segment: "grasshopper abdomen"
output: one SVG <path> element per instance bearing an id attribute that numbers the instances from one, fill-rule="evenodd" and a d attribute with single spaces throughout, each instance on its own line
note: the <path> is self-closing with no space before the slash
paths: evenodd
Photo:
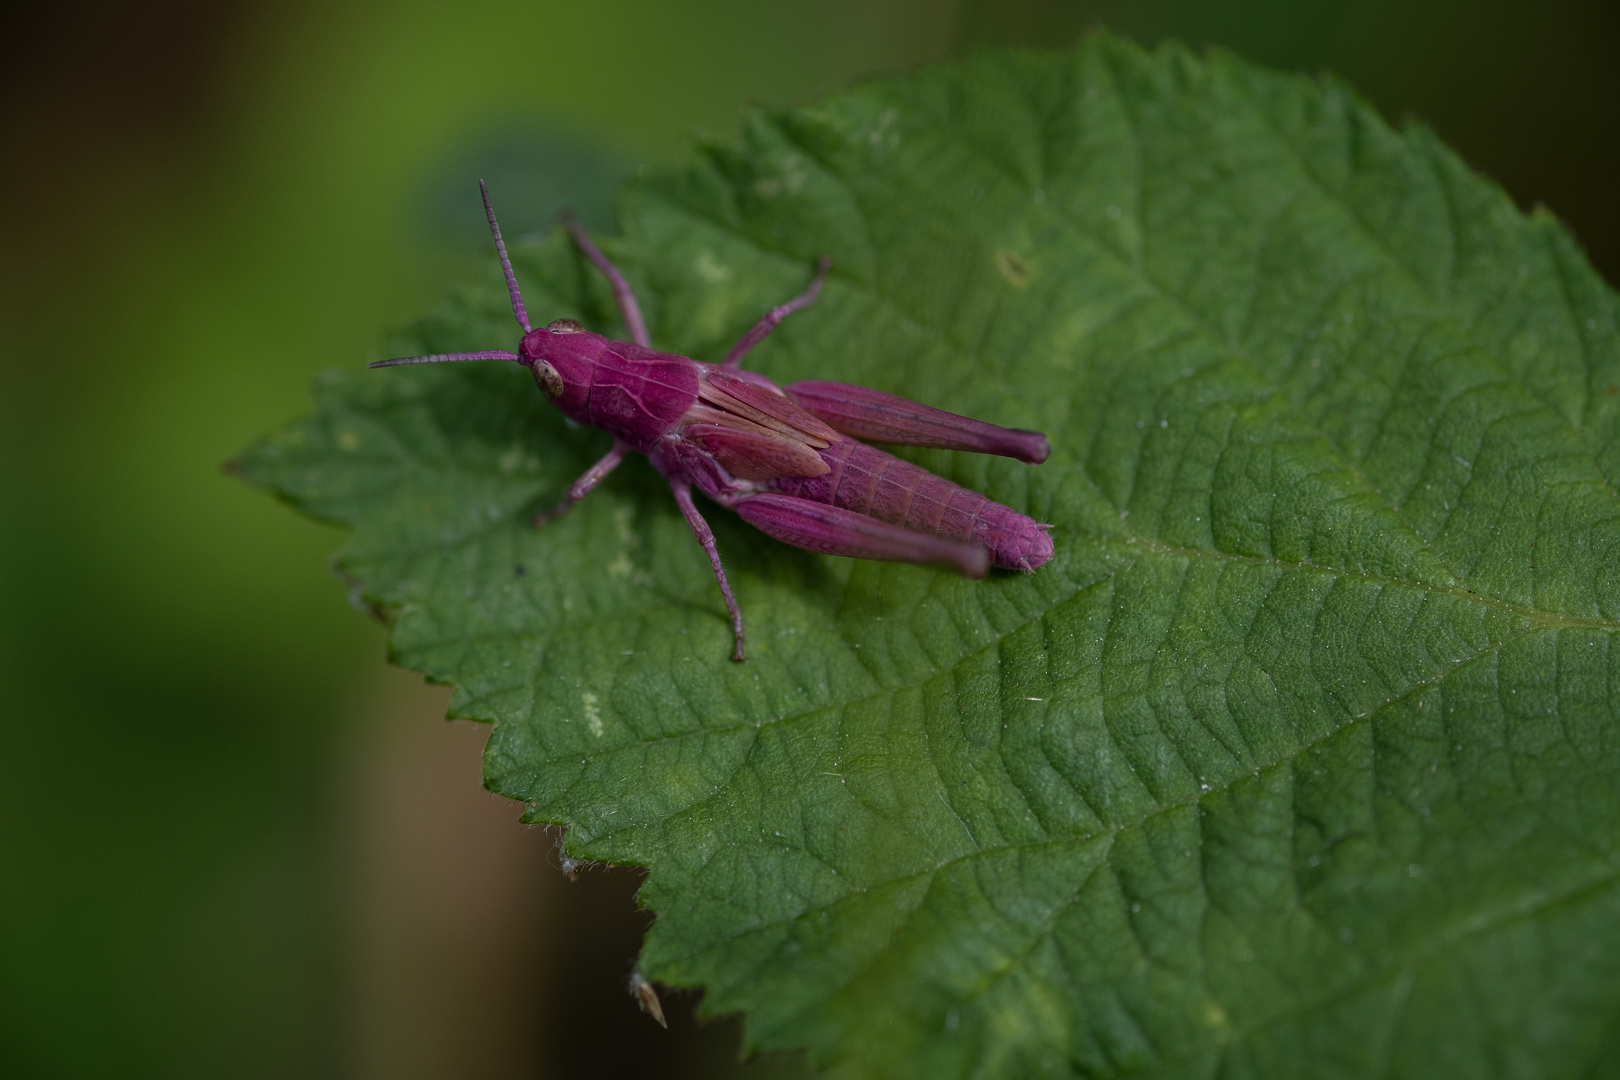
<path id="1" fill-rule="evenodd" d="M 940 539 L 977 543 L 989 551 L 993 565 L 1009 569 L 1035 569 L 1049 560 L 1054 550 L 1050 536 L 1031 518 L 886 452 L 849 438 L 817 451 L 830 470 L 818 477 L 784 477 L 769 481 L 768 490 L 837 507 Z"/>

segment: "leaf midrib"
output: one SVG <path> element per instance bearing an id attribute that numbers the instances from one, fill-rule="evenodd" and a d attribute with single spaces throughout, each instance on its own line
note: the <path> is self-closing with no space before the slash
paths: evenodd
<path id="1" fill-rule="evenodd" d="M 875 887 L 936 873 L 958 862 L 1008 850 L 1037 850 L 1059 843 L 1086 842 L 1138 827 L 1160 814 L 1193 805 L 1212 793 L 1225 791 L 1242 778 L 1237 776 L 1185 797 L 1162 804 L 1134 818 L 1101 827 L 1095 832 L 983 847 L 946 860 L 929 869 L 872 882 L 847 894 L 839 900 Z M 1411 684 L 1313 738 L 1255 769 L 1262 772 L 1291 762 L 1320 743 L 1417 692 L 1440 683 L 1453 672 L 1523 638 L 1549 630 L 1525 626 L 1446 664 L 1430 677 Z M 830 711 L 845 709 L 921 686 L 947 672 L 937 671 L 915 681 L 879 690 L 869 695 L 776 718 L 708 728 L 618 745 L 595 753 L 571 754 L 541 762 L 550 765 L 580 757 L 588 759 L 696 737 L 751 731 L 755 734 L 769 726 L 791 723 Z M 723 791 L 748 763 L 757 738 L 728 776 L 715 784 L 708 794 L 667 813 L 623 828 L 608 829 L 592 834 L 591 843 L 624 831 L 638 830 L 652 824 L 661 824 L 701 806 Z M 1003 639 L 1045 617 L 1046 612 L 1013 627 L 961 658 L 965 660 L 999 646 Z M 555 798 L 558 803 L 568 800 L 572 785 Z M 807 908 L 796 917 L 831 905 L 818 905 Z"/>
<path id="2" fill-rule="evenodd" d="M 1534 624 L 1534 630 L 1589 629 L 1607 633 L 1620 632 L 1620 622 L 1596 617 L 1578 616 L 1515 604 L 1459 586 L 1445 587 L 1417 581 L 1408 581 L 1312 563 L 1243 555 L 1211 549 L 1186 548 L 1136 536 L 1126 540 L 1118 540 L 1106 534 L 1091 534 L 1101 541 L 1189 559 L 1201 559 L 1275 568 L 1287 572 L 1309 573 L 1448 597 L 1494 609 Z"/>
<path id="3" fill-rule="evenodd" d="M 1466 657 L 1442 668 L 1438 675 L 1408 685 L 1363 712 L 1349 716 L 1334 732 L 1395 702 L 1415 690 L 1433 683 L 1457 666 L 1517 638 L 1532 633 L 1587 630 L 1608 634 L 1620 632 L 1620 622 L 1570 616 L 1517 606 L 1461 588 L 1445 588 L 1300 563 L 1172 546 L 1134 538 L 1122 540 L 1108 535 L 1059 528 L 1058 533 L 1085 537 L 1101 547 L 1118 547 L 1124 555 L 1146 553 L 1189 561 L 1202 560 L 1241 564 L 1364 582 L 1384 588 L 1403 589 L 1446 597 L 1507 613 L 1526 623 Z M 959 655 L 949 666 L 933 669 L 915 679 L 880 687 L 872 693 L 762 720 L 751 720 L 621 743 L 582 755 L 588 759 L 702 736 L 732 734 L 744 730 L 791 723 L 835 709 L 844 709 L 919 687 L 997 646 L 1008 637 L 1049 617 L 1057 604 L 1041 607 L 1034 615 L 990 636 L 986 641 Z M 1064 595 L 1059 602 L 1066 602 L 1115 578 L 1117 570 Z M 503 639 L 550 637 L 554 629 L 499 634 Z M 453 639 L 441 639 L 415 647 L 456 644 L 469 639 L 466 635 Z M 542 761 L 553 764 L 583 756 L 576 752 Z M 497 634 L 475 635 L 478 640 L 493 640 Z M 619 830 L 610 830 L 594 836 L 608 836 Z M 1284 757 L 1263 768 L 1280 764 Z M 730 780 L 717 784 L 716 792 Z"/>

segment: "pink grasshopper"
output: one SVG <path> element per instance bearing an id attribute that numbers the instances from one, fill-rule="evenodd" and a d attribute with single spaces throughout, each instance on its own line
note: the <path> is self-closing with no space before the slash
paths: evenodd
<path id="1" fill-rule="evenodd" d="M 581 250 L 611 282 L 618 308 L 634 342 L 609 340 L 566 318 L 532 329 L 485 185 L 480 181 L 484 204 L 522 338 L 518 352 L 490 351 L 425 355 L 379 361 L 369 367 L 481 360 L 510 361 L 529 367 L 540 390 L 572 420 L 610 432 L 614 447 L 571 486 L 563 503 L 534 519 L 536 527 L 568 510 L 616 468 L 630 450 L 645 454 L 669 483 L 685 520 L 709 557 L 733 624 L 735 661 L 744 661 L 744 622 L 709 527 L 693 503 L 692 486 L 773 538 L 808 550 L 849 557 L 943 566 L 971 577 L 983 577 L 989 566 L 1033 570 L 1050 560 L 1054 547 L 1047 526 L 857 439 L 1003 455 L 1038 465 L 1049 456 L 1048 440 L 1039 432 L 1003 428 L 851 384 L 805 380 L 780 389 L 769 378 L 740 369 L 740 360 L 789 314 L 815 301 L 831 266 L 823 256 L 809 289 L 762 318 L 717 365 L 653 350 L 637 301 L 625 278 L 572 218 L 566 224 Z"/>

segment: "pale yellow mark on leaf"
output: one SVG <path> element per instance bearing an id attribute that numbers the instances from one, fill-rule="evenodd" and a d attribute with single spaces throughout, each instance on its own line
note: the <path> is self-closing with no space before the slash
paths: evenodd
<path id="1" fill-rule="evenodd" d="M 893 109 L 887 109 L 881 115 L 873 128 L 868 134 L 868 142 L 875 148 L 886 144 L 891 147 L 897 146 L 900 140 L 898 131 L 894 130 L 898 115 L 897 111 Z"/>
<path id="2" fill-rule="evenodd" d="M 808 178 L 808 173 L 802 166 L 802 160 L 796 154 L 789 154 L 782 162 L 782 181 L 788 193 L 797 193 L 803 189 Z"/>
<path id="3" fill-rule="evenodd" d="M 1206 1004 L 1204 1016 L 1206 1022 L 1211 1028 L 1224 1029 L 1230 1026 L 1228 1015 L 1222 1006 L 1212 1001 Z"/>
<path id="4" fill-rule="evenodd" d="M 718 283 L 727 280 L 731 275 L 731 270 L 717 260 L 713 252 L 705 248 L 698 254 L 694 268 L 698 276 L 711 283 Z"/>
<path id="5" fill-rule="evenodd" d="M 631 510 L 627 507 L 620 507 L 615 509 L 613 514 L 615 529 L 620 543 L 627 547 L 635 547 L 639 542 L 639 538 L 635 533 L 632 526 Z"/>
<path id="6" fill-rule="evenodd" d="M 604 730 L 601 717 L 597 706 L 598 698 L 593 692 L 584 692 L 582 698 L 587 728 L 592 737 L 601 738 Z"/>
<path id="7" fill-rule="evenodd" d="M 360 442 L 359 436 L 355 431 L 345 430 L 339 434 L 338 440 L 338 444 L 341 449 L 347 451 L 351 451 L 357 448 Z"/>
<path id="8" fill-rule="evenodd" d="M 626 552 L 621 552 L 614 560 L 607 565 L 606 570 L 611 576 L 628 577 L 633 573 L 634 567 Z"/>
<path id="9" fill-rule="evenodd" d="M 519 443 L 514 443 L 498 460 L 498 466 L 501 472 L 509 474 L 518 469 L 523 463 L 523 446 Z"/>
<path id="10" fill-rule="evenodd" d="M 1014 253 L 1000 249 L 995 256 L 995 262 L 999 271 L 1014 287 L 1023 288 L 1028 286 L 1032 279 L 1032 273 L 1026 262 Z"/>

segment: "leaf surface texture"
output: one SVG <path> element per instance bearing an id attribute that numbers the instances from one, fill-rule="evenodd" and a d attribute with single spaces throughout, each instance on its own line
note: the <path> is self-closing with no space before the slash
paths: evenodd
<path id="1" fill-rule="evenodd" d="M 318 388 L 318 411 L 248 450 L 244 471 L 309 514 L 353 528 L 340 562 L 366 600 L 394 613 L 393 660 L 456 687 L 454 714 L 493 721 L 486 781 L 541 821 L 568 823 L 571 855 L 652 868 L 641 898 L 658 913 L 641 962 L 650 979 L 708 986 L 707 1012 L 746 1011 L 751 1046 L 809 1050 L 836 1075 L 886 1077 L 1607 1076 L 1620 1065 L 1620 816 L 1620 559 L 1616 298 L 1550 215 L 1523 213 L 1419 125 L 1393 131 L 1344 85 L 1096 37 L 1068 56 L 991 54 L 801 108 L 750 113 L 739 145 L 704 146 L 697 165 L 637 178 L 621 193 L 622 238 L 603 242 L 637 288 L 657 346 L 714 361 L 767 309 L 803 289 L 820 254 L 835 258 L 826 293 L 749 355 L 772 378 L 846 380 L 1052 438 L 1045 466 L 920 450 L 906 456 L 1055 526 L 1057 557 L 1042 571 L 972 582 L 929 570 L 818 557 L 773 542 L 705 503 L 749 625 L 750 663 L 731 665 L 726 614 L 706 560 L 651 466 L 629 462 L 568 516 L 536 532 L 527 523 L 610 445 L 602 432 L 569 428 L 515 365 L 456 365 L 344 374 Z M 529 311 L 620 335 L 606 283 L 557 234 L 514 250 Z M 392 344 L 392 354 L 513 347 L 517 336 L 493 260 L 486 278 Z"/>

